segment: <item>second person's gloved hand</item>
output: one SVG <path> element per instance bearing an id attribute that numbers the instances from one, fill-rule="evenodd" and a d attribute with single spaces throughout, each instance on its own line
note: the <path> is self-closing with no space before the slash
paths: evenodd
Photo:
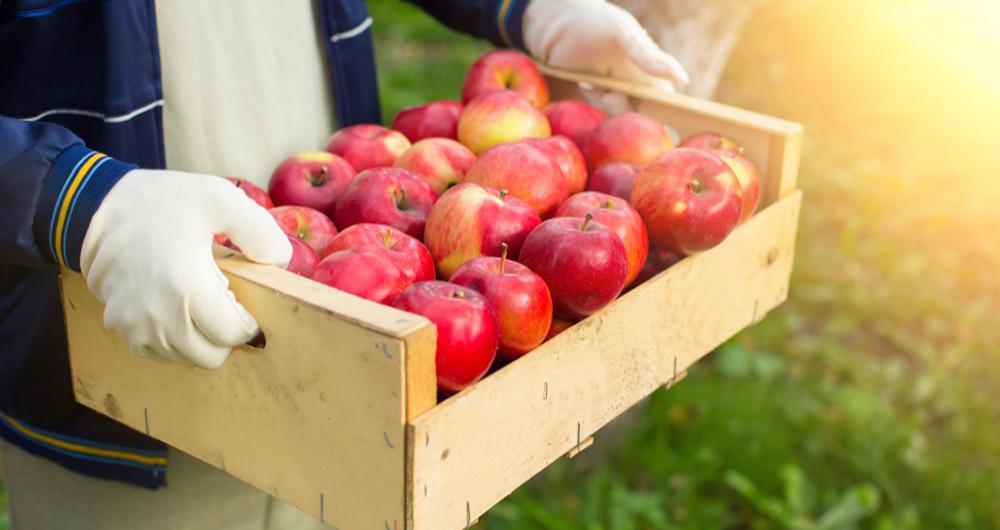
<path id="1" fill-rule="evenodd" d="M 532 0 L 526 9 L 523 20 L 523 37 L 526 48 L 537 59 L 553 67 L 588 72 L 672 91 L 672 83 L 686 84 L 690 80 L 680 62 L 660 48 L 630 13 L 604 0 Z"/>
<path id="2" fill-rule="evenodd" d="M 135 355 L 192 363 L 205 368 L 216 368 L 225 361 L 233 347 L 247 342 L 260 331 L 256 321 L 235 299 L 224 276 L 213 259 L 213 234 L 225 232 L 250 260 L 285 267 L 291 256 L 291 245 L 270 214 L 228 181 L 217 177 L 170 171 L 134 170 L 126 174 L 106 196 L 91 221 L 82 245 L 81 267 L 89 288 L 105 305 L 104 326 L 124 337 Z"/>

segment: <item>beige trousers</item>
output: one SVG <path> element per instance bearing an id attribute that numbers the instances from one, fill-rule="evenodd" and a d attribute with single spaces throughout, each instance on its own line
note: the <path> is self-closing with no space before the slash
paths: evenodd
<path id="1" fill-rule="evenodd" d="M 50 461 L 36 457 L 0 439 L 0 454 L 9 500 L 12 530 L 239 530 L 316 530 L 328 528 L 317 520 L 223 472 L 173 448 L 169 449 L 168 486 L 155 491 L 115 481 L 91 478 L 68 470 Z"/>

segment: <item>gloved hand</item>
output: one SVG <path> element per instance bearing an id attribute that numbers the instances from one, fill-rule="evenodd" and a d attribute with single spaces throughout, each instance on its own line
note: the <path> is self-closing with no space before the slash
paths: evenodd
<path id="1" fill-rule="evenodd" d="M 213 234 L 225 232 L 250 260 L 284 267 L 291 258 L 291 245 L 270 214 L 228 181 L 217 177 L 170 171 L 132 170 L 116 183 L 94 214 L 82 245 L 81 268 L 90 290 L 105 304 L 104 326 L 124 337 L 133 353 L 145 357 L 191 363 L 206 368 L 216 368 L 226 360 L 232 348 L 253 338 L 260 331 L 256 322 L 228 289 L 228 282 L 213 259 Z"/>
<path id="2" fill-rule="evenodd" d="M 604 0 L 532 0 L 526 9 L 522 23 L 524 43 L 529 52 L 537 59 L 553 67 L 588 72 L 673 91 L 672 82 L 683 84 L 690 82 L 688 76 L 681 64 L 658 46 L 630 13 Z"/>

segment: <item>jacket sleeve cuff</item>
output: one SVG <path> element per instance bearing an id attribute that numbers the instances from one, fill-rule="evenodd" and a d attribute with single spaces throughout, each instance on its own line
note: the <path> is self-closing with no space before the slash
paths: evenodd
<path id="1" fill-rule="evenodd" d="M 525 10 L 531 0 L 488 0 L 486 15 L 492 17 L 488 24 L 488 37 L 490 41 L 499 46 L 516 48 L 522 50 L 526 50 L 523 39 L 522 30 L 522 21 Z"/>
<path id="2" fill-rule="evenodd" d="M 75 271 L 80 271 L 80 256 L 83 240 L 93 215 L 106 195 L 125 173 L 138 166 L 125 163 L 78 144 L 63 151 L 55 160 L 43 181 L 40 199 L 34 221 L 34 230 L 39 246 L 53 262 Z"/>

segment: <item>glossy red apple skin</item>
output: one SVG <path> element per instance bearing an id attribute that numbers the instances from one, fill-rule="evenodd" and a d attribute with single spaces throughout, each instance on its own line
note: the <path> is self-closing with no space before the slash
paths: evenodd
<path id="1" fill-rule="evenodd" d="M 734 141 L 720 134 L 712 132 L 706 132 L 693 135 L 683 139 L 678 145 L 678 147 L 686 147 L 702 149 L 713 149 L 728 152 L 732 154 L 739 155 L 743 154 L 743 148 Z"/>
<path id="2" fill-rule="evenodd" d="M 475 161 L 476 157 L 469 149 L 457 141 L 445 138 L 426 138 L 415 143 L 397 159 L 395 166 L 409 171 L 424 178 L 434 190 L 439 195 L 461 182 L 469 169 Z"/>
<path id="3" fill-rule="evenodd" d="M 551 134 L 549 123 L 545 116 L 528 101 L 512 91 L 500 91 L 481 95 L 467 103 L 460 117 L 457 132 L 458 140 L 475 154 L 479 155 L 491 147 L 528 138 L 548 138 Z"/>
<path id="4" fill-rule="evenodd" d="M 647 230 L 639 213 L 624 199 L 603 193 L 589 191 L 576 194 L 568 198 L 556 211 L 555 217 L 573 217 L 584 218 L 589 212 L 593 219 L 612 231 L 621 239 L 626 251 L 627 263 L 626 287 L 635 280 L 646 260 L 649 249 Z"/>
<path id="5" fill-rule="evenodd" d="M 645 165 L 673 147 L 673 141 L 666 127 L 652 118 L 638 113 L 624 113 L 607 119 L 592 131 L 586 138 L 583 151 L 589 170 L 592 172 L 608 162 L 622 162 L 641 165 Z"/>
<path id="6" fill-rule="evenodd" d="M 545 342 L 571 327 L 577 323 L 577 321 L 558 317 L 554 317 L 549 330 L 546 335 Z"/>
<path id="7" fill-rule="evenodd" d="M 504 90 L 511 90 L 523 97 L 538 109 L 544 108 L 549 101 L 549 93 L 547 84 L 534 62 L 528 55 L 512 50 L 496 50 L 484 54 L 471 65 L 467 73 L 462 89 L 462 102 L 466 104 L 478 96 Z"/>
<path id="8" fill-rule="evenodd" d="M 296 237 L 288 235 L 288 238 L 292 246 L 292 256 L 286 268 L 286 270 L 305 277 L 311 277 L 320 260 L 318 253 L 310 246 Z"/>
<path id="9" fill-rule="evenodd" d="M 753 163 L 741 155 L 719 150 L 715 152 L 733 171 L 740 183 L 743 193 L 743 208 L 741 214 L 740 222 L 744 221 L 753 215 L 759 206 L 761 187 L 761 180 L 758 172 Z"/>
<path id="10" fill-rule="evenodd" d="M 412 144 L 426 138 L 437 137 L 457 139 L 457 126 L 459 117 L 464 107 L 461 102 L 450 100 L 442 100 L 402 109 L 394 119 L 391 128 L 402 133 Z"/>
<path id="11" fill-rule="evenodd" d="M 319 211 L 308 207 L 287 205 L 273 208 L 269 210 L 279 226 L 286 234 L 300 239 L 314 249 L 321 256 L 326 254 L 326 248 L 338 233 L 336 226 L 326 215 Z"/>
<path id="12" fill-rule="evenodd" d="M 531 205 L 542 218 L 548 217 L 569 194 L 566 180 L 558 164 L 549 153 L 540 149 L 530 141 L 522 141 L 499 145 L 481 154 L 466 174 L 465 182 L 475 183 L 507 192 Z"/>
<path id="13" fill-rule="evenodd" d="M 543 342 L 551 325 L 553 310 L 551 295 L 543 279 L 525 266 L 513 260 L 494 257 L 481 257 L 469 261 L 460 266 L 450 278 L 449 282 L 475 290 L 487 299 L 498 321 L 500 333 L 499 352 L 502 357 L 508 360 L 516 359 L 537 347 Z"/>
<path id="14" fill-rule="evenodd" d="M 435 278 L 435 272 L 433 260 L 429 251 L 420 241 L 390 226 L 372 223 L 359 223 L 346 228 L 336 236 L 328 247 L 328 252 L 335 252 L 350 249 L 371 251 L 383 254 L 404 273 L 410 282 L 431 280 Z"/>
<path id="15" fill-rule="evenodd" d="M 570 139 L 564 136 L 553 136 L 546 139 L 533 139 L 525 141 L 545 152 L 560 168 L 566 181 L 568 194 L 572 194 L 584 191 L 587 183 L 587 169 L 585 160 L 582 153 Z"/>
<path id="16" fill-rule="evenodd" d="M 254 184 L 242 178 L 229 176 L 224 178 L 243 191 L 246 195 L 263 208 L 268 209 L 275 207 L 272 199 L 265 190 Z"/>
<path id="17" fill-rule="evenodd" d="M 327 215 L 332 216 L 337 199 L 356 174 L 354 168 L 343 158 L 325 151 L 313 151 L 296 154 L 287 158 L 274 170 L 269 183 L 269 192 L 276 205 L 291 205 L 306 206 L 320 211 Z"/>
<path id="18" fill-rule="evenodd" d="M 383 304 L 391 304 L 401 292 L 412 284 L 403 272 L 383 253 L 362 249 L 348 249 L 331 253 L 322 259 L 312 275 L 312 279 L 343 291 Z"/>
<path id="19" fill-rule="evenodd" d="M 399 156 L 411 145 L 409 140 L 400 132 L 374 124 L 358 124 L 338 130 L 330 138 L 326 147 L 326 151 L 342 157 L 358 172 L 375 167 L 391 167 Z"/>
<path id="20" fill-rule="evenodd" d="M 573 100 L 562 100 L 550 103 L 545 107 L 544 112 L 550 123 L 552 134 L 566 136 L 582 150 L 586 136 L 608 117 L 599 109 L 581 101 Z"/>
<path id="21" fill-rule="evenodd" d="M 398 168 L 373 168 L 359 173 L 340 197 L 335 210 L 334 219 L 342 229 L 360 223 L 372 223 L 383 224 L 394 227 L 415 238 L 422 239 L 427 216 L 432 206 L 437 199 L 437 195 L 428 183 L 422 178 L 408 171 Z"/>
<path id="22" fill-rule="evenodd" d="M 439 275 L 444 278 L 449 278 L 460 265 L 479 256 L 500 256 L 503 243 L 508 244 L 508 257 L 515 260 L 526 237 L 541 221 L 535 209 L 523 201 L 495 189 L 473 183 L 462 183 L 442 195 L 432 209 L 428 219 L 424 238 L 436 265 Z"/>
<path id="23" fill-rule="evenodd" d="M 499 329 L 496 318 L 486 298 L 474 290 L 442 281 L 428 281 L 414 284 L 399 295 L 393 305 L 397 308 L 424 316 L 437 326 L 436 372 L 439 390 L 449 393 L 457 392 L 479 380 L 488 371 L 496 356 L 499 337 Z"/>
<path id="24" fill-rule="evenodd" d="M 681 260 L 683 257 L 655 247 L 651 247 L 647 259 L 635 281 L 629 288 L 633 288 L 654 277 L 660 273 Z"/>
<path id="25" fill-rule="evenodd" d="M 642 169 L 637 177 L 631 201 L 644 220 L 652 243 L 671 253 L 686 255 L 712 248 L 725 239 L 739 221 L 743 206 L 742 189 L 734 172 L 720 157 L 710 151 L 690 148 L 678 148 L 670 151 Z"/>
<path id="26" fill-rule="evenodd" d="M 626 200 L 630 200 L 636 176 L 641 168 L 639 165 L 619 162 L 611 162 L 603 165 L 592 173 L 587 182 L 587 190 L 599 192 L 619 197 Z"/>
<path id="27" fill-rule="evenodd" d="M 599 223 L 592 220 L 584 224 L 582 219 L 569 217 L 549 219 L 540 224 L 528 237 L 522 247 L 519 261 L 544 279 L 550 290 L 553 299 L 555 315 L 571 319 L 582 318 L 599 310 L 615 299 L 625 286 L 628 263 L 625 246 L 617 235 Z"/>

